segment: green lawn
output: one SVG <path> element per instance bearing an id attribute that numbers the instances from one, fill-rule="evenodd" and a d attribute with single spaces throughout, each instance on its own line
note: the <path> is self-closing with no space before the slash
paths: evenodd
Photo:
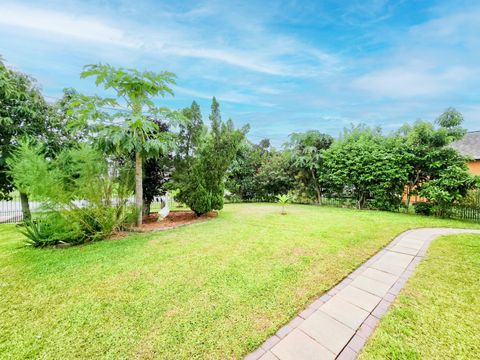
<path id="1" fill-rule="evenodd" d="M 168 359 L 215 358 L 239 358 L 253 350 L 316 297 L 334 285 L 397 235 L 409 228 L 428 226 L 472 227 L 472 224 L 401 214 L 308 206 L 289 206 L 287 216 L 279 215 L 279 206 L 260 204 L 233 204 L 227 206 L 216 219 L 165 232 L 132 235 L 120 240 L 105 241 L 69 249 L 36 249 L 23 247 L 22 239 L 13 226 L 0 225 L 0 358 L 54 358 L 58 359 L 81 358 L 164 358 Z"/>
<path id="2" fill-rule="evenodd" d="M 420 263 L 413 277 L 408 281 L 390 312 L 385 316 L 362 354 L 361 359 L 480 359 L 480 237 L 476 235 L 455 235 L 441 238 L 433 242 L 424 261 Z"/>

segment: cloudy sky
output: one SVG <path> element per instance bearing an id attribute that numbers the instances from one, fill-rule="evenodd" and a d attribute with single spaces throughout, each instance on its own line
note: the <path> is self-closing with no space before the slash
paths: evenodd
<path id="1" fill-rule="evenodd" d="M 278 145 L 293 132 L 316 129 L 336 136 L 343 127 L 358 123 L 380 126 L 387 132 L 405 123 L 420 119 L 433 120 L 447 107 L 454 106 L 464 114 L 466 128 L 480 131 L 480 1 L 381 0 L 323 1 L 153 1 L 132 0 L 72 1 L 0 1 L 0 54 L 8 64 L 35 77 L 49 99 L 58 98 L 65 87 L 74 87 L 86 94 L 102 93 L 89 79 L 79 80 L 79 74 L 84 64 L 106 62 L 115 66 L 172 71 L 178 75 L 175 97 L 163 99 L 160 103 L 175 108 L 187 106 L 194 100 L 200 103 L 204 114 L 208 116 L 210 100 L 214 94 L 220 101 L 224 118 L 231 117 L 237 125 L 251 124 L 250 140 L 257 141 L 266 136 Z"/>

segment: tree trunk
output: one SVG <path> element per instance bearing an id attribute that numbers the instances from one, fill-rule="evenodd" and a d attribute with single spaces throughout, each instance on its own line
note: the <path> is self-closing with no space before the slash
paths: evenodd
<path id="1" fill-rule="evenodd" d="M 149 201 L 144 201 L 143 206 L 143 213 L 146 217 L 147 216 L 150 214 L 151 208 L 151 202 Z"/>
<path id="2" fill-rule="evenodd" d="M 317 204 L 321 205 L 321 191 L 318 185 L 317 184 L 316 177 L 313 169 L 311 169 L 311 174 L 313 182 L 313 186 L 314 186 L 316 192 L 316 196 Z"/>
<path id="3" fill-rule="evenodd" d="M 407 213 L 408 213 L 410 205 L 411 199 L 411 192 L 410 188 L 411 189 L 410 185 L 407 185 L 406 192 L 406 205 Z"/>
<path id="4" fill-rule="evenodd" d="M 357 207 L 358 209 L 362 209 L 364 204 L 365 199 L 365 195 L 363 191 L 360 190 L 358 193 L 357 198 Z"/>
<path id="5" fill-rule="evenodd" d="M 315 187 L 317 199 L 317 204 L 321 205 L 322 201 L 321 196 L 321 192 L 319 187 Z"/>
<path id="6" fill-rule="evenodd" d="M 30 212 L 29 202 L 27 194 L 20 192 L 20 196 L 22 212 L 23 216 L 23 221 L 30 221 L 31 219 L 31 210 Z"/>
<path id="7" fill-rule="evenodd" d="M 142 220 L 143 214 L 142 210 L 143 206 L 143 180 L 142 161 L 142 157 L 140 153 L 136 151 L 135 158 L 135 203 L 137 210 L 137 221 L 136 226 L 142 226 Z"/>

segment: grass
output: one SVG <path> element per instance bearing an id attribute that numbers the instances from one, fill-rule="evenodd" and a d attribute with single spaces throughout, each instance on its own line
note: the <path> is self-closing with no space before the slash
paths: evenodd
<path id="1" fill-rule="evenodd" d="M 256 204 L 232 204 L 227 206 L 216 219 L 165 232 L 131 235 L 125 238 L 65 249 L 36 249 L 24 247 L 22 238 L 11 224 L 0 226 L 0 358 L 12 359 L 31 358 L 102 358 L 106 359 L 139 358 L 193 359 L 198 358 L 240 358 L 258 347 L 266 338 L 291 319 L 311 301 L 346 276 L 398 234 L 409 228 L 429 226 L 480 227 L 470 223 L 392 213 L 309 206 L 288 206 L 286 215 L 282 216 L 278 205 Z"/>
<path id="2" fill-rule="evenodd" d="M 390 312 L 382 319 L 378 328 L 362 353 L 361 359 L 469 359 L 480 358 L 480 239 L 478 235 L 455 235 L 441 238 L 433 242 L 424 261 L 420 263 L 414 275 L 407 283 Z"/>

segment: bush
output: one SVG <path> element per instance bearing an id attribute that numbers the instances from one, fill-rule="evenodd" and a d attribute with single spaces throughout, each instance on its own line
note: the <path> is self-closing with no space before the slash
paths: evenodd
<path id="1" fill-rule="evenodd" d="M 69 243 L 77 243 L 82 242 L 84 236 L 78 223 L 69 221 L 59 213 L 55 212 L 41 215 L 37 218 L 35 220 L 27 221 L 21 226 L 20 231 L 27 239 L 27 244 L 34 247 L 42 247 L 54 245 L 62 242 Z"/>
<path id="2" fill-rule="evenodd" d="M 109 167 L 104 156 L 93 149 L 87 146 L 61 151 L 54 160 L 47 158 L 40 147 L 23 144 L 11 159 L 9 163 L 12 175 L 17 186 L 22 189 L 31 197 L 42 202 L 44 212 L 49 215 L 42 215 L 34 222 L 30 222 L 25 225 L 24 232 L 32 245 L 37 246 L 55 245 L 60 242 L 77 243 L 100 240 L 107 237 L 113 232 L 123 228 L 131 222 L 133 217 L 136 213 L 133 206 L 129 205 L 127 199 L 131 195 L 132 181 L 133 177 L 129 175 L 129 169 L 124 167 L 119 170 L 112 165 Z"/>
<path id="3" fill-rule="evenodd" d="M 189 156 L 185 153 L 185 158 L 181 160 L 174 178 L 174 185 L 180 189 L 177 198 L 188 206 L 198 215 L 206 213 L 213 210 L 221 210 L 224 204 L 225 182 L 228 169 L 247 130 L 246 128 L 240 130 L 235 129 L 232 121 L 223 122 L 220 117 L 218 105 L 214 97 L 212 105 L 211 124 L 210 132 L 204 137 L 202 144 L 198 144 L 198 148 L 193 156 Z"/>
<path id="4" fill-rule="evenodd" d="M 91 206 L 83 208 L 67 213 L 67 217 L 71 219 L 71 222 L 78 223 L 82 231 L 84 241 L 96 241 L 107 237 L 115 231 L 124 229 L 129 225 L 135 224 L 137 210 L 135 206 L 122 206 L 100 205 L 98 206 Z"/>
<path id="5" fill-rule="evenodd" d="M 429 216 L 434 214 L 434 205 L 428 202 L 418 202 L 414 204 L 415 213 L 417 214 Z"/>

